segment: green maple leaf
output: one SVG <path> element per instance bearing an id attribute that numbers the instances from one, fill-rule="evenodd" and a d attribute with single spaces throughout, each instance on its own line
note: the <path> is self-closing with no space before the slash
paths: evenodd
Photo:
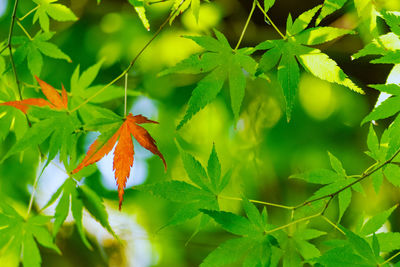
<path id="1" fill-rule="evenodd" d="M 199 19 L 200 3 L 201 0 L 174 0 L 171 10 L 172 15 L 170 20 L 170 24 L 172 23 L 174 19 L 185 11 L 190 7 L 191 10 L 197 22 L 198 22 Z M 209 2 L 209 0 L 204 0 L 205 2 Z"/>
<path id="2" fill-rule="evenodd" d="M 347 34 L 351 34 L 354 32 L 349 30 L 330 27 L 313 27 L 307 29 L 312 19 L 321 7 L 320 5 L 310 10 L 303 13 L 293 22 L 289 16 L 287 24 L 286 35 L 284 39 L 276 40 L 269 40 L 260 44 L 255 48 L 258 50 L 267 50 L 260 60 L 258 73 L 265 73 L 269 71 L 274 67 L 278 65 L 277 69 L 278 75 L 278 80 L 282 87 L 286 102 L 286 113 L 288 121 L 290 120 L 300 78 L 299 61 L 304 69 L 313 75 L 323 80 L 345 86 L 354 91 L 360 93 L 364 93 L 358 86 L 353 83 L 334 61 L 330 57 L 319 50 L 307 46 L 314 45 L 318 45 L 332 40 Z"/>
<path id="3" fill-rule="evenodd" d="M 215 99 L 217 95 L 221 90 L 224 84 L 225 80 L 229 81 L 232 108 L 235 118 L 238 119 L 243 98 L 245 94 L 246 80 L 246 75 L 245 71 L 252 77 L 255 72 L 257 64 L 250 56 L 253 50 L 245 48 L 237 50 L 233 50 L 224 35 L 218 31 L 214 29 L 217 39 L 207 36 L 185 36 L 190 39 L 207 50 L 203 53 L 193 55 L 179 63 L 175 66 L 161 73 L 161 75 L 172 73 L 188 73 L 193 74 L 204 73 L 208 73 L 196 86 L 189 101 L 187 110 L 182 121 L 178 125 L 177 129 L 179 129 L 186 123 L 198 112 L 208 104 Z"/>
<path id="4" fill-rule="evenodd" d="M 209 217 L 204 215 L 200 211 L 201 208 L 212 209 L 218 210 L 219 208 L 217 197 L 220 193 L 227 185 L 232 174 L 229 170 L 223 177 L 221 174 L 221 166 L 214 146 L 209 158 L 207 170 L 202 166 L 200 162 L 191 155 L 181 150 L 181 155 L 185 170 L 193 184 L 182 181 L 178 181 L 174 180 L 139 186 L 135 188 L 139 190 L 150 192 L 156 196 L 181 204 L 181 206 L 175 213 L 167 224 L 162 227 L 180 224 L 201 214 L 200 222 L 195 232 L 196 233 L 204 227 L 209 222 Z"/>
<path id="5" fill-rule="evenodd" d="M 377 22 L 377 12 L 375 6 L 375 1 L 371 0 L 354 0 L 354 3 L 358 14 L 361 20 L 365 26 L 367 32 L 373 36 L 377 36 L 378 35 Z"/>
<path id="6" fill-rule="evenodd" d="M 316 20 L 316 24 L 319 25 L 322 20 L 329 15 L 342 8 L 347 1 L 348 0 L 325 0 L 321 9 L 321 11 Z"/>
<path id="7" fill-rule="evenodd" d="M 229 212 L 204 209 L 200 211 L 209 216 L 225 230 L 233 234 L 241 237 L 228 240 L 220 245 L 206 257 L 200 266 L 204 267 L 209 266 L 223 266 L 234 263 L 243 258 L 243 266 L 269 266 L 274 262 L 280 261 L 276 257 L 280 257 L 279 253 L 273 254 L 272 252 L 278 241 L 272 235 L 265 235 L 265 231 L 270 230 L 272 226 L 268 224 L 268 216 L 266 208 L 260 213 L 255 206 L 246 199 L 243 199 L 243 205 L 247 218 Z"/>
<path id="8" fill-rule="evenodd" d="M 379 255 L 380 250 L 380 246 L 379 241 L 375 235 L 373 237 L 373 241 L 371 245 L 362 237 L 343 227 L 341 227 L 347 238 L 341 246 L 329 250 L 316 260 L 316 261 L 324 266 L 328 267 L 341 266 L 347 267 L 354 266 L 360 266 L 369 267 L 376 266 L 383 262 L 383 260 Z"/>
<path id="9" fill-rule="evenodd" d="M 0 205 L 0 248 L 2 249 L 2 253 L 0 253 L 0 262 L 7 264 L 6 266 L 17 266 L 20 260 L 21 250 L 22 252 L 22 262 L 24 267 L 41 267 L 41 257 L 37 243 L 60 254 L 62 254 L 56 245 L 55 245 L 52 237 L 45 226 L 50 222 L 51 217 L 39 215 L 30 218 L 26 220 L 10 206 L 3 202 Z"/>
<path id="10" fill-rule="evenodd" d="M 8 134 L 12 131 L 14 132 L 17 140 L 21 139 L 24 135 L 28 128 L 28 124 L 26 118 L 22 112 L 10 106 L 0 106 L 0 114 L 2 114 L 0 121 L 0 140 L 4 141 Z M 7 85 L 0 88 L 0 101 L 3 102 L 13 101 L 13 100 L 17 99 L 17 93 L 13 90 L 11 85 Z M 6 79 L 2 80 L 5 84 Z"/>
<path id="11" fill-rule="evenodd" d="M 71 77 L 70 83 L 71 85 L 71 95 L 73 99 L 73 106 L 80 104 L 84 100 L 90 97 L 95 94 L 105 86 L 103 85 L 92 85 L 98 75 L 102 65 L 102 61 L 100 61 L 92 66 L 91 66 L 81 73 L 80 72 L 80 66 L 78 65 L 75 69 Z M 89 103 L 97 104 L 102 103 L 118 98 L 124 97 L 124 88 L 116 86 L 111 86 L 107 90 L 103 90 L 102 93 L 96 95 Z M 128 90 L 127 93 L 128 96 L 137 96 L 142 94 L 136 91 Z"/>
<path id="12" fill-rule="evenodd" d="M 307 200 L 311 200 L 334 193 L 349 185 L 355 181 L 356 179 L 348 176 L 339 159 L 330 153 L 328 153 L 330 160 L 331 166 L 333 170 L 323 169 L 316 170 L 290 176 L 290 178 L 294 178 L 301 179 L 309 183 L 320 184 L 325 185 L 318 190 Z M 362 193 L 363 191 L 362 187 L 358 183 L 344 190 L 338 194 L 339 212 L 338 221 L 340 221 L 344 213 L 350 205 L 352 196 L 352 189 Z"/>
<path id="13" fill-rule="evenodd" d="M 143 0 L 128 0 L 128 1 L 134 8 L 143 24 L 143 25 L 149 32 L 150 28 L 150 25 L 146 15 L 146 11 L 144 7 L 145 1 Z"/>
<path id="14" fill-rule="evenodd" d="M 33 75 L 39 76 L 41 72 L 43 65 L 43 55 L 53 58 L 58 59 L 62 59 L 71 62 L 70 57 L 60 50 L 57 46 L 52 43 L 48 42 L 54 35 L 54 32 L 40 32 L 34 36 L 32 40 L 30 40 L 24 36 L 20 36 L 13 38 L 13 44 L 18 45 L 18 47 L 14 53 L 15 64 L 18 65 L 22 63 L 26 58 L 27 60 L 28 68 Z"/>
<path id="15" fill-rule="evenodd" d="M 70 208 L 77 228 L 80 236 L 84 244 L 90 249 L 92 249 L 92 247 L 85 235 L 82 220 L 83 207 L 85 207 L 92 216 L 106 229 L 113 235 L 117 237 L 108 222 L 108 215 L 102 202 L 101 198 L 99 198 L 95 192 L 85 185 L 78 187 L 76 181 L 70 177 L 58 189 L 43 208 L 43 210 L 54 203 L 58 198 L 59 201 L 55 210 L 54 219 L 55 217 L 53 232 L 53 236 L 57 236 L 56 235 L 68 215 Z"/>
<path id="16" fill-rule="evenodd" d="M 58 1 L 57 0 L 33 0 L 38 6 L 33 18 L 33 24 L 38 20 L 41 27 L 45 32 L 49 32 L 49 15 L 53 19 L 59 21 L 74 21 L 78 19 L 74 14 L 69 8 L 64 5 L 58 3 L 54 3 Z"/>
<path id="17" fill-rule="evenodd" d="M 66 164 L 68 164 L 68 156 L 75 153 L 77 139 L 78 137 L 74 130 L 80 127 L 80 123 L 76 116 L 63 111 L 56 111 L 44 108 L 31 107 L 30 114 L 39 121 L 33 124 L 32 127 L 28 128 L 24 135 L 14 144 L 2 159 L 3 161 L 10 156 L 16 153 L 21 152 L 33 146 L 38 146 L 48 139 L 49 141 L 49 147 L 47 161 L 47 165 L 60 151 L 60 159 Z"/>

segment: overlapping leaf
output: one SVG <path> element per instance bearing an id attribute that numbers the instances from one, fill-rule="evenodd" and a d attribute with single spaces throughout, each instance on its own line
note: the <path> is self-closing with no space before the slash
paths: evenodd
<path id="1" fill-rule="evenodd" d="M 0 114 L 2 114 L 0 121 L 0 140 L 4 140 L 6 138 L 10 131 L 14 132 L 17 139 L 18 140 L 23 137 L 25 133 L 28 128 L 28 124 L 26 119 L 23 113 L 16 109 L 12 107 L 0 104 Z M 5 102 L 9 102 L 13 101 L 17 99 L 17 95 L 15 91 L 9 85 L 4 82 L 4 86 L 0 87 L 0 101 L 4 103 Z"/>
<path id="2" fill-rule="evenodd" d="M 48 101 L 42 98 L 32 98 L 14 101 L 8 101 L 0 104 L 0 106 L 11 106 L 20 110 L 26 114 L 28 111 L 29 107 L 33 106 L 42 107 L 47 106 L 55 110 L 66 110 L 68 107 L 68 98 L 67 93 L 64 87 L 62 85 L 62 89 L 61 96 L 54 87 L 41 80 L 36 76 L 35 77 L 39 84 L 42 92 L 47 97 Z"/>
<path id="3" fill-rule="evenodd" d="M 106 90 L 101 93 L 96 93 L 104 87 L 104 85 L 92 85 L 98 75 L 102 65 L 102 60 L 94 65 L 88 68 L 80 74 L 80 66 L 78 65 L 75 69 L 71 77 L 70 83 L 71 85 L 71 94 L 73 98 L 72 106 L 75 106 L 79 104 L 84 100 L 96 94 L 96 96 L 88 103 L 93 103 L 95 104 L 102 103 L 118 98 L 122 98 L 124 95 L 124 89 L 120 87 L 116 86 L 111 86 Z M 90 109 L 83 112 L 79 112 L 81 116 L 85 117 L 85 113 L 90 113 L 91 109 L 97 109 L 90 104 L 89 106 L 83 108 Z M 129 96 L 136 96 L 141 94 L 128 89 L 127 94 Z M 83 118 L 85 122 L 91 122 L 85 120 L 85 118 Z"/>
<path id="4" fill-rule="evenodd" d="M 15 64 L 18 65 L 22 63 L 26 58 L 27 60 L 28 68 L 33 75 L 40 75 L 43 65 L 43 55 L 53 58 L 58 59 L 62 59 L 71 62 L 70 57 L 63 52 L 55 45 L 48 41 L 54 36 L 54 32 L 38 32 L 31 40 L 24 36 L 13 37 L 13 44 L 18 46 L 14 53 Z"/>
<path id="5" fill-rule="evenodd" d="M 267 72 L 277 65 L 278 79 L 282 87 L 286 102 L 286 115 L 289 122 L 300 78 L 300 72 L 299 63 L 309 72 L 320 79 L 345 86 L 354 91 L 360 93 L 364 93 L 361 89 L 351 81 L 335 62 L 327 55 L 317 49 L 308 47 L 308 45 L 318 45 L 332 40 L 353 32 L 349 30 L 330 27 L 318 27 L 306 29 L 315 15 L 322 6 L 315 6 L 317 7 L 303 13 L 293 22 L 289 16 L 288 20 L 285 39 L 281 40 L 269 40 L 260 44 L 255 48 L 258 50 L 267 50 L 260 60 L 258 73 Z"/>
<path id="6" fill-rule="evenodd" d="M 199 20 L 200 2 L 202 0 L 174 0 L 171 10 L 171 14 L 172 14 L 170 21 L 170 23 L 172 23 L 176 17 L 183 13 L 185 11 L 190 7 L 193 14 L 197 22 Z M 205 2 L 209 2 L 209 0 L 204 0 Z"/>
<path id="7" fill-rule="evenodd" d="M 209 72 L 196 86 L 189 101 L 187 110 L 182 121 L 178 125 L 177 129 L 181 128 L 187 122 L 199 111 L 216 98 L 217 94 L 221 91 L 225 80 L 229 81 L 231 100 L 231 105 L 236 120 L 239 116 L 240 110 L 243 98 L 245 94 L 246 82 L 246 71 L 250 76 L 254 75 L 257 64 L 250 56 L 253 51 L 245 48 L 237 50 L 233 50 L 224 35 L 218 31 L 214 30 L 217 39 L 207 36 L 187 36 L 186 38 L 190 39 L 207 50 L 206 52 L 193 55 L 179 63 L 174 67 L 162 72 L 162 74 L 173 73 L 186 73 L 190 74 L 205 73 Z"/>
<path id="8" fill-rule="evenodd" d="M 351 184 L 355 181 L 356 178 L 348 177 L 344 168 L 343 167 L 341 162 L 335 156 L 328 152 L 329 155 L 331 166 L 333 170 L 323 169 L 308 172 L 300 174 L 296 174 L 289 177 L 292 178 L 296 178 L 304 180 L 310 183 L 321 184 L 325 185 L 315 192 L 313 196 L 308 199 L 311 200 L 328 195 L 333 194 L 345 187 Z M 352 189 L 362 193 L 363 191 L 362 187 L 357 183 L 346 189 L 342 191 L 338 194 L 339 212 L 339 217 L 338 221 L 340 221 L 344 213 L 350 205 L 351 201 L 352 193 Z"/>
<path id="9" fill-rule="evenodd" d="M 347 1 L 348 0 L 325 0 L 321 9 L 321 11 L 316 20 L 316 24 L 318 25 L 323 19 L 336 11 L 342 8 Z"/>
<path id="10" fill-rule="evenodd" d="M 85 245 L 90 249 L 92 249 L 92 247 L 85 235 L 82 220 L 83 208 L 85 207 L 90 214 L 106 229 L 114 236 L 118 238 L 115 234 L 110 225 L 108 219 L 108 215 L 100 197 L 92 190 L 88 187 L 84 185 L 78 187 L 75 181 L 71 177 L 64 182 L 64 183 L 52 196 L 48 203 L 42 208 L 45 209 L 59 199 L 59 201 L 55 210 L 54 218 L 55 218 L 53 230 L 53 236 L 56 235 L 68 215 L 70 208 L 75 221 L 75 223 L 80 236 Z"/>
<path id="11" fill-rule="evenodd" d="M 268 224 L 268 216 L 265 207 L 261 214 L 255 206 L 246 199 L 244 199 L 243 203 L 247 218 L 228 212 L 203 209 L 200 210 L 209 216 L 225 230 L 235 235 L 242 236 L 238 238 L 231 239 L 223 243 L 208 255 L 204 260 L 200 266 L 223 266 L 234 263 L 244 258 L 243 266 L 270 266 L 270 264 L 278 254 L 272 255 L 272 248 L 277 245 L 277 241 L 272 235 L 265 235 L 265 231 L 269 230 L 272 226 Z"/>
<path id="12" fill-rule="evenodd" d="M 54 3 L 58 1 L 57 0 L 33 0 L 38 6 L 33 18 L 33 24 L 38 20 L 41 27 L 45 32 L 49 32 L 49 17 L 55 20 L 60 21 L 74 21 L 78 19 L 73 12 L 69 8 L 64 5 L 58 3 Z"/>
<path id="13" fill-rule="evenodd" d="M 341 227 L 345 234 L 347 239 L 343 246 L 339 246 L 327 251 L 320 257 L 316 261 L 324 266 L 328 267 L 341 266 L 345 267 L 356 266 L 362 266 L 369 267 L 376 266 L 383 262 L 383 259 L 379 255 L 380 249 L 378 240 L 374 234 L 372 245 L 369 244 L 365 239 L 358 235 L 345 228 Z"/>
<path id="14" fill-rule="evenodd" d="M 51 217 L 39 215 L 26 220 L 13 209 L 13 208 L 2 202 L 0 206 L 0 262 L 6 266 L 18 266 L 22 254 L 22 263 L 24 267 L 41 267 L 41 257 L 37 243 L 47 248 L 51 249 L 60 254 L 61 252 L 55 244 L 51 235 L 48 231 L 45 225 L 50 222 Z"/>
<path id="15" fill-rule="evenodd" d="M 164 227 L 167 226 L 180 224 L 201 214 L 199 208 L 214 209 L 219 209 L 217 197 L 226 186 L 229 181 L 231 173 L 229 171 L 223 176 L 221 176 L 221 168 L 215 148 L 214 146 L 209 158 L 207 171 L 193 156 L 183 151 L 180 152 L 184 167 L 190 180 L 194 183 L 194 185 L 181 181 L 174 180 L 139 186 L 138 190 L 150 192 L 155 195 L 174 202 L 181 203 L 181 207 Z M 208 216 L 202 215 L 199 226 L 196 232 L 200 230 L 209 220 Z"/>
<path id="16" fill-rule="evenodd" d="M 130 170 L 134 160 L 134 149 L 131 134 L 139 143 L 139 144 L 154 154 L 159 156 L 162 160 L 166 170 L 167 166 L 164 157 L 158 149 L 155 141 L 145 129 L 138 124 L 147 123 L 159 123 L 140 115 L 133 116 L 132 114 L 129 114 L 120 125 L 112 128 L 108 132 L 104 133 L 90 146 L 86 156 L 78 166 L 74 169 L 72 173 L 76 173 L 85 167 L 98 161 L 111 151 L 117 142 L 119 143 L 115 146 L 113 168 L 115 172 L 115 178 L 118 186 L 119 202 L 119 209 L 121 209 L 125 186 L 130 174 Z"/>
<path id="17" fill-rule="evenodd" d="M 48 164 L 60 151 L 60 157 L 64 164 L 68 162 L 68 157 L 75 148 L 75 144 L 78 136 L 75 133 L 75 129 L 79 127 L 80 123 L 77 117 L 67 112 L 68 102 L 67 91 L 63 88 L 61 95 L 50 85 L 36 77 L 43 93 L 47 97 L 48 101 L 41 99 L 28 99 L 20 101 L 11 101 L 0 104 L 1 105 L 11 106 L 25 112 L 29 109 L 31 115 L 39 122 L 34 123 L 16 143 L 11 148 L 2 159 L 3 160 L 14 154 L 25 150 L 30 147 L 39 145 L 49 138 L 49 145 Z M 36 107 L 48 106 L 51 109 L 36 108 Z"/>

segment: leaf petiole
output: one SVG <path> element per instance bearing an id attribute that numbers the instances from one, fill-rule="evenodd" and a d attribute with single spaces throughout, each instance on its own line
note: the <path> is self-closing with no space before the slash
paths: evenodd
<path id="1" fill-rule="evenodd" d="M 257 6 L 264 15 L 265 17 L 269 22 L 272 26 L 283 39 L 286 39 L 285 35 L 283 35 L 281 31 L 278 28 L 273 22 L 267 14 L 263 8 L 260 4 L 258 0 L 256 0 Z"/>
<path id="2" fill-rule="evenodd" d="M 38 5 L 34 8 L 28 12 L 22 17 L 17 20 L 22 21 L 31 14 L 35 11 L 40 7 L 40 4 Z"/>

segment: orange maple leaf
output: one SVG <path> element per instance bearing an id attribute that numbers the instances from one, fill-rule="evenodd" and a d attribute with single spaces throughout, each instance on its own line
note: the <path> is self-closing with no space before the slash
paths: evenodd
<path id="1" fill-rule="evenodd" d="M 1 106 L 11 106 L 16 108 L 20 110 L 26 114 L 30 106 L 36 106 L 40 107 L 49 106 L 50 108 L 59 110 L 68 108 L 68 101 L 67 92 L 62 84 L 62 90 L 61 95 L 52 86 L 41 80 L 36 76 L 35 77 L 38 82 L 43 93 L 49 101 L 41 98 L 32 98 L 16 101 L 11 101 L 0 103 Z"/>
<path id="2" fill-rule="evenodd" d="M 166 171 L 167 166 L 163 156 L 156 146 L 156 142 L 144 128 L 138 125 L 144 123 L 153 123 L 158 124 L 158 122 L 149 119 L 141 115 L 134 116 L 130 113 L 117 131 L 105 142 L 99 142 L 99 139 L 95 140 L 91 145 L 85 157 L 79 165 L 72 172 L 73 174 L 78 172 L 83 168 L 98 161 L 111 151 L 118 140 L 118 143 L 114 149 L 113 168 L 115 172 L 116 183 L 118 187 L 119 203 L 119 209 L 121 210 L 125 186 L 130 174 L 130 170 L 133 164 L 134 158 L 134 148 L 131 135 L 137 140 L 140 145 L 154 154 L 159 156 L 162 160 Z"/>

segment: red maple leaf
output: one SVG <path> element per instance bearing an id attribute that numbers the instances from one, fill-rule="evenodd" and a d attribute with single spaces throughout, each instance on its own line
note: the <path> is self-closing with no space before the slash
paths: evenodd
<path id="1" fill-rule="evenodd" d="M 72 172 L 73 174 L 78 172 L 83 168 L 98 161 L 111 151 L 118 140 L 118 143 L 115 148 L 113 162 L 113 169 L 115 172 L 116 183 L 118 187 L 119 203 L 119 209 L 121 210 L 125 186 L 130 174 L 130 170 L 133 164 L 134 158 L 134 149 L 131 135 L 137 140 L 140 145 L 154 154 L 159 156 L 162 160 L 166 171 L 167 166 L 163 156 L 156 146 L 156 142 L 150 135 L 147 130 L 137 124 L 148 123 L 153 123 L 158 124 L 158 122 L 150 120 L 142 115 L 135 115 L 129 114 L 118 130 L 107 140 L 104 142 L 100 142 L 99 138 L 92 143 L 85 157 L 79 165 Z"/>
<path id="2" fill-rule="evenodd" d="M 16 108 L 20 110 L 26 114 L 30 106 L 36 106 L 40 107 L 49 106 L 50 108 L 59 110 L 68 108 L 68 101 L 67 92 L 62 84 L 62 91 L 60 95 L 55 88 L 45 82 L 41 80 L 36 76 L 35 77 L 38 82 L 43 93 L 49 101 L 41 98 L 32 98 L 16 101 L 11 101 L 0 103 L 1 106 L 11 106 Z"/>

